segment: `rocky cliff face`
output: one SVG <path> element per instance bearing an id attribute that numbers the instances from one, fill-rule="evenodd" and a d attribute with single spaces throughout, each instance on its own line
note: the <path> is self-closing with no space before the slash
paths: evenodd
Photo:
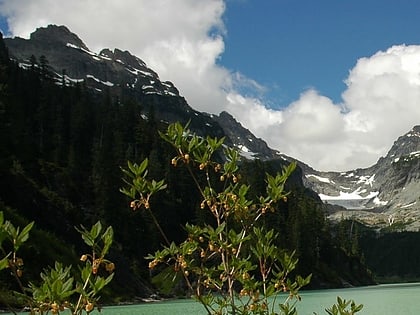
<path id="1" fill-rule="evenodd" d="M 22 67 L 30 67 L 34 61 L 45 57 L 48 66 L 59 83 L 64 80 L 67 84 L 82 82 L 101 91 L 107 87 L 114 89 L 125 87 L 129 87 L 140 90 L 146 95 L 156 94 L 174 96 L 179 96 L 179 92 L 170 81 L 161 82 L 156 73 L 152 70 L 140 59 L 125 51 L 104 49 L 98 54 L 91 52 L 78 36 L 72 33 L 64 26 L 49 25 L 45 28 L 39 28 L 31 35 L 29 40 L 18 38 L 6 38 L 5 42 L 11 56 L 19 62 Z"/>
<path id="2" fill-rule="evenodd" d="M 48 27 L 37 29 L 28 40 L 20 38 L 6 38 L 5 42 L 11 57 L 17 61 L 23 68 L 47 66 L 52 78 L 59 84 L 83 84 L 95 91 L 100 92 L 107 90 L 119 101 L 123 101 L 128 98 L 137 100 L 144 108 L 145 115 L 152 111 L 156 118 L 168 122 L 179 121 L 183 123 L 190 122 L 190 128 L 198 134 L 218 137 L 227 136 L 226 142 L 240 149 L 244 156 L 255 158 L 271 158 L 276 156 L 277 152 L 270 149 L 264 141 L 253 136 L 248 130 L 244 128 L 229 114 L 223 113 L 220 117 L 196 111 L 191 107 L 179 93 L 176 87 L 170 81 L 161 81 L 157 73 L 148 67 L 145 62 L 127 51 L 104 49 L 98 54 L 90 51 L 80 38 L 64 26 L 49 25 Z M 40 65 L 43 59 L 47 61 L 46 65 Z"/>
<path id="3" fill-rule="evenodd" d="M 282 158 L 287 160 L 286 156 L 279 153 L 279 152 L 268 147 L 267 143 L 262 139 L 255 137 L 249 130 L 245 128 L 238 122 L 237 122 L 233 116 L 226 112 L 222 112 L 217 116 L 213 116 L 213 117 L 223 129 L 227 137 L 233 141 L 235 146 L 240 150 L 245 158 L 253 159 L 257 158 L 263 160 L 269 160 L 273 159 Z"/>
<path id="4" fill-rule="evenodd" d="M 323 201 L 332 205 L 339 206 L 329 216 L 333 219 L 338 220 L 345 216 L 357 219 L 368 225 L 379 227 L 388 227 L 399 230 L 418 230 L 420 226 L 420 126 L 415 126 L 414 128 L 396 140 L 386 156 L 379 159 L 377 163 L 369 168 L 340 173 L 336 172 L 320 172 L 307 168 L 305 174 L 306 184 L 318 193 Z"/>

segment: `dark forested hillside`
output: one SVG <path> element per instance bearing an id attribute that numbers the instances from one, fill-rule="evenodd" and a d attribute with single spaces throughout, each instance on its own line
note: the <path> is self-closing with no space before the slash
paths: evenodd
<path id="1" fill-rule="evenodd" d="M 83 83 L 68 84 L 52 80 L 48 71 L 48 60 L 32 58 L 30 68 L 24 69 L 9 59 L 4 43 L 0 41 L 0 205 L 7 218 L 21 225 L 35 220 L 35 227 L 25 259 L 25 281 L 36 279 L 40 270 L 58 259 L 67 264 L 76 264 L 83 245 L 74 227 L 82 224 L 88 226 L 99 220 L 114 227 L 115 239 L 111 255 L 116 265 L 116 275 L 111 287 L 112 296 L 125 298 L 146 295 L 152 292 L 145 256 L 159 247 L 162 242 L 149 217 L 130 211 L 127 199 L 118 190 L 123 185 L 121 169 L 129 160 L 137 162 L 147 157 L 149 161 L 151 178 L 165 178 L 169 188 L 153 201 L 156 216 L 170 239 L 176 241 L 184 238 L 183 223 L 207 220 L 199 211 L 200 198 L 185 169 L 171 167 L 172 148 L 159 137 L 158 131 L 167 127 L 166 123 L 154 119 L 153 106 L 129 97 L 130 93 L 112 94 L 105 91 L 99 93 L 86 87 Z M 296 251 L 300 261 L 298 272 L 302 274 L 314 273 L 313 286 L 340 286 L 344 283 L 367 284 L 373 281 L 357 256 L 349 255 L 331 236 L 329 225 L 325 218 L 324 208 L 317 195 L 302 186 L 301 174 L 297 173 L 289 179 L 286 189 L 291 191 L 288 201 L 278 205 L 278 211 L 265 219 L 265 223 L 282 232 L 282 247 Z M 264 173 L 275 173 L 281 169 L 283 160 L 267 162 L 254 160 L 243 162 L 244 181 L 252 185 L 252 193 L 257 195 L 264 185 Z M 0 286 L 8 287 L 7 276 L 0 275 Z M 161 99 L 153 98 L 153 102 L 169 100 L 163 95 Z M 148 108 L 148 114 L 144 115 L 143 108 Z"/>
<path id="2" fill-rule="evenodd" d="M 410 232 L 406 231 L 402 232 L 384 233 L 376 233 L 372 231 L 367 231 L 360 236 L 360 248 L 362 253 L 364 253 L 365 261 L 375 273 L 374 275 L 377 280 L 384 283 L 391 282 L 418 282 L 420 279 L 420 232 Z"/>

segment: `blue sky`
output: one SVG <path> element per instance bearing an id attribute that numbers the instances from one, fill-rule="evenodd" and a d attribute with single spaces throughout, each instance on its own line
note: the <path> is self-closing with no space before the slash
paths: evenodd
<path id="1" fill-rule="evenodd" d="M 3 35 L 7 35 L 8 30 L 7 21 L 3 18 L 5 17 L 1 18 L 0 19 L 0 31 L 1 31 Z"/>
<path id="2" fill-rule="evenodd" d="M 349 70 L 354 67 L 359 58 L 368 56 L 397 44 L 420 44 L 420 2 L 412 0 L 395 1 L 391 0 L 376 1 L 368 0 L 354 0 L 350 1 L 332 0 L 304 1 L 300 0 L 248 1 L 227 1 L 227 8 L 224 20 L 227 28 L 226 49 L 219 62 L 228 68 L 239 71 L 267 87 L 267 96 L 274 107 L 282 107 L 299 98 L 300 93 L 309 88 L 313 88 L 337 102 L 341 101 L 341 94 L 345 88 L 344 80 L 347 78 Z"/>
<path id="3" fill-rule="evenodd" d="M 10 35 L 27 38 L 37 27 L 44 27 L 50 24 L 65 25 L 80 37 L 91 50 L 98 53 L 102 48 L 117 48 L 129 51 L 143 60 L 165 80 L 171 80 L 194 109 L 216 114 L 224 110 L 232 114 L 241 124 L 266 141 L 269 146 L 306 163 L 318 170 L 348 170 L 372 165 L 389 150 L 395 140 L 420 122 L 420 1 L 414 0 L 198 0 L 127 0 L 123 1 L 107 0 L 0 0 L 0 28 L 5 29 L 4 24 L 7 19 Z"/>

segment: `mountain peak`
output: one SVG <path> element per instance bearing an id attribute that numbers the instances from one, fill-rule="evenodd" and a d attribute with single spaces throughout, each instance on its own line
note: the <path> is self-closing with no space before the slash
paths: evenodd
<path id="1" fill-rule="evenodd" d="M 418 126 L 414 126 L 410 133 L 411 133 L 416 136 L 419 137 L 420 137 L 420 125 L 416 125 Z"/>
<path id="2" fill-rule="evenodd" d="M 151 68 L 148 68 L 145 62 L 139 58 L 133 55 L 128 51 L 123 51 L 115 47 L 114 51 L 109 50 L 111 49 L 105 48 L 99 54 L 100 57 L 104 57 L 116 62 L 123 64 L 133 69 L 147 69 L 147 71 L 155 77 L 158 78 L 158 74 L 150 69 Z"/>
<path id="3" fill-rule="evenodd" d="M 360 221 L 369 226 L 382 227 L 391 227 L 396 229 L 420 231 L 420 205 L 419 201 L 420 181 L 420 125 L 417 125 L 396 140 L 385 157 L 381 157 L 375 165 L 365 169 L 358 169 L 342 173 L 336 172 L 314 172 L 305 174 L 307 185 L 317 192 L 322 200 L 330 205 L 339 206 L 339 208 L 331 208 L 330 219 L 338 221 L 347 218 Z"/>
<path id="4" fill-rule="evenodd" d="M 227 136 L 232 140 L 236 147 L 240 150 L 241 154 L 249 158 L 258 158 L 264 160 L 275 159 L 280 157 L 279 152 L 270 148 L 264 140 L 258 138 L 254 135 L 247 129 L 240 124 L 232 115 L 225 111 L 223 111 L 217 116 L 212 116 L 222 127 Z"/>
<path id="5" fill-rule="evenodd" d="M 410 131 L 405 134 L 401 136 L 396 140 L 391 148 L 388 153 L 386 158 L 390 158 L 394 160 L 402 157 L 403 156 L 408 156 L 420 152 L 420 125 L 418 125 L 413 127 Z"/>
<path id="6" fill-rule="evenodd" d="M 51 72 L 60 85 L 64 81 L 69 84 L 84 81 L 88 87 L 100 92 L 103 88 L 110 89 L 116 94 L 121 93 L 122 88 L 130 88 L 132 93 L 137 93 L 143 95 L 162 95 L 180 97 L 179 92 L 171 82 L 162 82 L 157 73 L 148 67 L 144 61 L 127 51 L 104 49 L 98 54 L 90 51 L 80 38 L 65 26 L 49 25 L 37 29 L 33 32 L 28 40 L 20 38 L 6 38 L 5 42 L 12 58 L 18 62 L 23 67 L 30 67 L 32 55 L 37 61 L 43 56 L 47 61 Z"/>
<path id="7" fill-rule="evenodd" d="M 89 50 L 88 48 L 78 36 L 70 31 L 67 27 L 63 25 L 59 26 L 55 25 L 48 25 L 47 27 L 43 27 L 37 28 L 35 32 L 31 33 L 30 40 L 47 43 L 51 45 L 57 44 L 62 45 L 62 44 L 67 45 L 68 43 L 84 49 Z"/>

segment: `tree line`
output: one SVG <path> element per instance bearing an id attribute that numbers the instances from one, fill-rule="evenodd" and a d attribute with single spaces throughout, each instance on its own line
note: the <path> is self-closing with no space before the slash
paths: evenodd
<path id="1" fill-rule="evenodd" d="M 116 95 L 106 88 L 100 93 L 91 90 L 83 83 L 70 84 L 64 80 L 56 80 L 49 71 L 47 59 L 30 58 L 32 66 L 24 69 L 10 59 L 2 39 L 0 46 L 0 205 L 6 216 L 23 225 L 34 220 L 32 244 L 24 253 L 30 260 L 39 262 L 24 271 L 27 281 L 37 279 L 42 268 L 58 260 L 64 263 L 74 261 L 76 254 L 84 245 L 74 227 L 81 224 L 92 225 L 99 220 L 105 225 L 114 227 L 114 244 L 109 254 L 116 267 L 114 280 L 107 291 L 112 300 L 150 294 L 154 291 L 145 257 L 159 248 L 163 241 L 149 216 L 131 212 L 128 198 L 119 192 L 123 184 L 121 167 L 126 166 L 128 160 L 133 161 L 149 160 L 149 173 L 152 178 L 164 178 L 169 188 L 153 201 L 155 214 L 170 240 L 178 242 L 185 238 L 186 232 L 183 227 L 188 222 L 195 223 L 206 222 L 210 219 L 200 209 L 200 197 L 194 183 L 182 168 L 174 168 L 170 162 L 174 152 L 172 147 L 162 140 L 158 133 L 168 125 L 155 118 L 153 107 L 130 96 L 129 92 Z M 280 233 L 278 247 L 296 251 L 299 262 L 296 272 L 303 275 L 313 274 L 312 287 L 339 287 L 346 281 L 356 285 L 372 283 L 371 275 L 357 253 L 348 253 L 334 236 L 322 203 L 313 192 L 305 188 L 301 182 L 301 175 L 298 168 L 286 183 L 285 190 L 290 192 L 286 201 L 279 203 L 277 211 L 264 217 L 264 225 Z M 274 174 L 283 166 L 282 161 L 255 161 L 242 161 L 240 166 L 244 181 L 250 185 L 249 196 L 258 196 L 264 186 L 265 174 Z M 7 275 L 0 275 L 1 288 L 7 288 L 11 285 Z M 159 101 L 165 103 L 165 96 Z"/>

